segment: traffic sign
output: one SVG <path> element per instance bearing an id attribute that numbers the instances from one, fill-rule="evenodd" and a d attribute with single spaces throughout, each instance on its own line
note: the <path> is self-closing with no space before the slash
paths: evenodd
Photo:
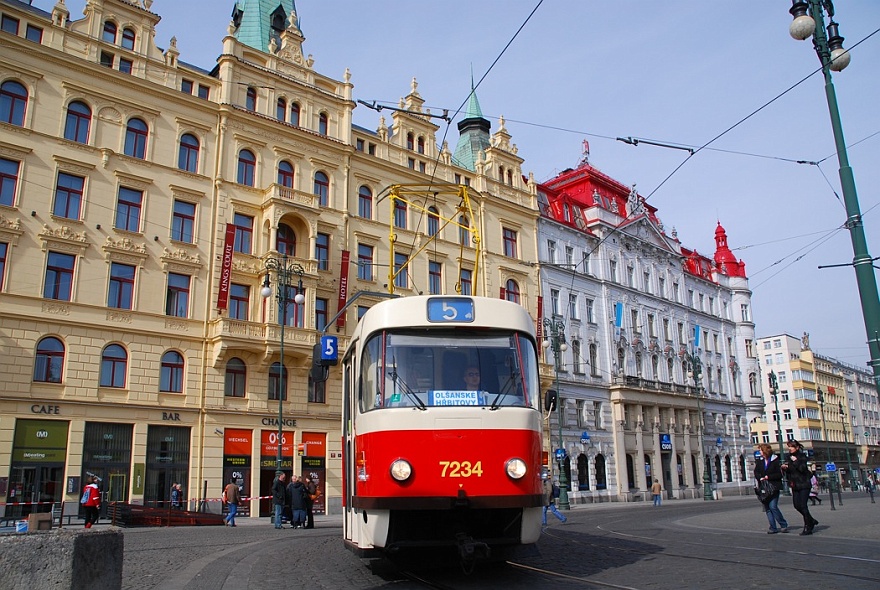
<path id="1" fill-rule="evenodd" d="M 566 456 L 566 452 L 563 448 L 560 448 L 556 449 L 555 454 L 557 461 L 562 461 Z"/>
<path id="2" fill-rule="evenodd" d="M 831 462 L 825 464 L 825 470 L 828 472 L 836 472 L 837 470 L 835 463 Z"/>
<path id="3" fill-rule="evenodd" d="M 589 443 L 591 439 L 590 434 L 586 431 L 584 431 L 581 436 L 581 440 L 582 444 L 587 444 Z"/>

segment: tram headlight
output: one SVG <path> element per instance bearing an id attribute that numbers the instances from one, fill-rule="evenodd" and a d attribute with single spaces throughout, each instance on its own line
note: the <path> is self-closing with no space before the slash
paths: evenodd
<path id="1" fill-rule="evenodd" d="M 520 479 L 526 475 L 527 469 L 526 463 L 522 460 L 518 458 L 509 459 L 505 465 L 507 474 L 507 475 L 513 479 Z"/>
<path id="2" fill-rule="evenodd" d="M 406 480 L 412 475 L 412 467 L 408 461 L 402 459 L 398 459 L 391 464 L 390 473 L 394 479 L 401 482 Z"/>

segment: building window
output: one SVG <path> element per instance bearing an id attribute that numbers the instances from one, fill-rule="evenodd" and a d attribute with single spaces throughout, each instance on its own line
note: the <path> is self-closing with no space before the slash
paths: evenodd
<path id="1" fill-rule="evenodd" d="M 407 225 L 407 205 L 402 199 L 394 199 L 394 226 L 401 229 L 406 229 Z"/>
<path id="2" fill-rule="evenodd" d="M 102 34 L 102 40 L 109 43 L 115 44 L 116 42 L 117 28 L 116 24 L 111 21 L 105 21 Z"/>
<path id="3" fill-rule="evenodd" d="M 557 248 L 555 240 L 548 240 L 547 244 L 548 254 L 548 262 L 551 264 L 555 264 L 557 261 Z"/>
<path id="4" fill-rule="evenodd" d="M 409 284 L 408 281 L 408 256 L 402 253 L 396 252 L 394 256 L 394 286 L 401 288 L 407 288 Z"/>
<path id="5" fill-rule="evenodd" d="M 47 299 L 70 301 L 72 294 L 72 285 L 74 273 L 75 256 L 56 252 L 49 252 L 47 261 L 45 281 L 43 296 Z"/>
<path id="6" fill-rule="evenodd" d="M 26 28 L 26 39 L 33 42 L 40 44 L 42 41 L 43 29 L 30 24 L 28 24 Z"/>
<path id="7" fill-rule="evenodd" d="M 373 281 L 373 247 L 365 244 L 358 244 L 358 279 L 366 281 Z"/>
<path id="8" fill-rule="evenodd" d="M 21 162 L 0 158 L 0 205 L 11 207 L 14 206 L 20 165 Z"/>
<path id="9" fill-rule="evenodd" d="M 372 193 L 368 186 L 362 186 L 359 188 L 358 201 L 358 215 L 363 218 L 368 219 L 372 219 L 372 199 L 373 201 Z"/>
<path id="10" fill-rule="evenodd" d="M 183 79 L 181 83 L 181 92 L 188 94 L 192 94 L 194 86 L 193 80 Z"/>
<path id="11" fill-rule="evenodd" d="M 329 315 L 329 303 L 328 299 L 322 298 L 315 298 L 315 330 L 319 331 L 323 331 L 327 326 Z"/>
<path id="12" fill-rule="evenodd" d="M 252 87 L 248 87 L 246 93 L 246 102 L 245 106 L 247 110 L 254 112 L 256 111 L 257 103 L 257 93 L 256 89 Z"/>
<path id="13" fill-rule="evenodd" d="M 329 270 L 329 252 L 330 238 L 329 234 L 321 233 L 316 233 L 315 252 L 315 256 L 317 263 L 318 270 L 322 270 L 324 271 Z"/>
<path id="14" fill-rule="evenodd" d="M 184 369 L 185 369 L 184 360 L 181 354 L 175 351 L 168 351 L 163 355 L 161 360 L 160 381 L 159 392 L 182 393 L 183 389 Z"/>
<path id="15" fill-rule="evenodd" d="M 742 321 L 746 322 L 750 322 L 751 321 L 750 314 L 749 305 L 747 304 L 741 304 L 741 311 Z"/>
<path id="16" fill-rule="evenodd" d="M 289 188 L 293 188 L 294 182 L 294 168 L 292 164 L 285 160 L 279 162 L 277 183 L 283 187 Z"/>
<path id="17" fill-rule="evenodd" d="M 107 306 L 111 308 L 132 310 L 133 306 L 133 292 L 135 283 L 136 267 L 132 265 L 112 262 L 110 268 L 110 275 Z"/>
<path id="18" fill-rule="evenodd" d="M 100 65 L 104 67 L 112 69 L 114 64 L 115 58 L 115 54 L 105 51 L 101 51 L 100 56 Z"/>
<path id="19" fill-rule="evenodd" d="M 568 308 L 569 318 L 573 320 L 579 320 L 578 305 L 578 298 L 576 294 L 569 294 L 568 299 Z"/>
<path id="20" fill-rule="evenodd" d="M 19 19 L 3 14 L 0 18 L 0 30 L 17 36 L 20 22 Z"/>
<path id="21" fill-rule="evenodd" d="M 472 270 L 468 269 L 461 269 L 460 274 L 459 282 L 460 292 L 461 295 L 472 295 Z"/>
<path id="22" fill-rule="evenodd" d="M 296 252 L 296 245 L 297 241 L 295 232 L 291 227 L 283 223 L 279 223 L 278 230 L 276 236 L 276 252 L 289 256 L 295 256 Z"/>
<path id="23" fill-rule="evenodd" d="M 146 155 L 146 148 L 148 136 L 148 127 L 146 123 L 140 119 L 136 118 L 132 118 L 127 125 L 125 140 L 124 151 L 125 155 L 141 159 L 145 159 Z"/>
<path id="24" fill-rule="evenodd" d="M 247 285 L 235 284 L 233 283 L 230 288 L 229 299 L 229 306 L 228 313 L 230 319 L 247 321 L 249 316 L 249 299 L 250 289 Z"/>
<path id="25" fill-rule="evenodd" d="M 429 294 L 442 294 L 442 267 L 441 263 L 433 261 L 429 261 Z"/>
<path id="26" fill-rule="evenodd" d="M 519 287 L 516 281 L 510 279 L 506 282 L 505 293 L 504 298 L 508 301 L 516 303 L 520 303 L 520 292 Z"/>
<path id="27" fill-rule="evenodd" d="M 0 242 L 0 292 L 4 291 L 3 290 L 5 273 L 7 261 L 8 248 L 8 244 L 4 242 Z"/>
<path id="28" fill-rule="evenodd" d="M 330 187 L 329 177 L 323 172 L 317 171 L 314 176 L 313 194 L 318 197 L 319 205 L 322 206 L 327 207 L 329 203 L 329 185 Z"/>
<path id="29" fill-rule="evenodd" d="M 322 112 L 319 116 L 319 121 L 318 130 L 319 134 L 324 136 L 328 135 L 329 119 L 326 113 Z"/>
<path id="30" fill-rule="evenodd" d="M 573 360 L 572 369 L 575 374 L 581 374 L 583 373 L 581 361 L 581 343 L 577 340 L 572 340 L 572 356 Z"/>
<path id="31" fill-rule="evenodd" d="M 54 337 L 47 337 L 40 340 L 36 348 L 36 352 L 33 379 L 36 382 L 55 383 L 61 383 L 65 353 L 64 345 L 60 340 Z"/>
<path id="32" fill-rule="evenodd" d="M 199 84 L 198 89 L 198 96 L 200 99 L 207 100 L 209 99 L 210 92 L 210 88 L 207 86 Z"/>
<path id="33" fill-rule="evenodd" d="M 124 28 L 121 41 L 121 46 L 126 49 L 130 50 L 134 50 L 134 46 L 136 37 L 134 29 L 129 28 Z"/>
<path id="34" fill-rule="evenodd" d="M 8 81 L 0 85 L 0 122 L 3 122 L 23 127 L 28 97 L 27 89 L 20 83 L 13 81 Z"/>
<path id="35" fill-rule="evenodd" d="M 118 193 L 116 220 L 115 228 L 131 232 L 139 232 L 140 217 L 141 213 L 143 197 L 143 192 L 125 187 L 120 187 Z"/>
<path id="36" fill-rule="evenodd" d="M 196 173 L 198 169 L 198 165 L 200 145 L 198 138 L 191 134 L 182 134 L 179 145 L 178 168 L 187 172 Z"/>
<path id="37" fill-rule="evenodd" d="M 559 301 L 560 297 L 560 293 L 558 289 L 551 289 L 550 293 L 551 311 L 552 315 L 557 317 L 561 315 L 559 307 L 560 303 Z"/>
<path id="38" fill-rule="evenodd" d="M 288 297 L 285 305 L 281 309 L 281 317 L 279 317 L 279 324 L 283 323 L 287 326 L 299 328 L 304 328 L 304 318 L 305 304 L 297 304 L 294 297 L 299 293 L 299 289 L 295 286 L 288 286 Z"/>
<path id="39" fill-rule="evenodd" d="M 100 387 L 124 388 L 126 383 L 127 361 L 127 354 L 125 349 L 116 343 L 106 346 L 102 353 L 101 367 L 99 381 Z"/>
<path id="40" fill-rule="evenodd" d="M 224 395 L 227 397 L 236 397 L 241 398 L 245 397 L 247 370 L 245 363 L 239 358 L 233 358 L 228 361 L 226 365 L 224 389 Z"/>
<path id="41" fill-rule="evenodd" d="M 362 138 L 357 138 L 356 141 L 356 151 L 364 152 L 365 150 L 365 142 Z"/>
<path id="42" fill-rule="evenodd" d="M 658 279 L 658 294 L 660 298 L 668 298 L 665 290 L 665 278 L 661 276 Z"/>
<path id="43" fill-rule="evenodd" d="M 80 215 L 84 193 L 84 186 L 85 178 L 61 172 L 59 172 L 55 193 L 55 199 L 52 212 L 54 216 L 77 220 L 80 219 Z"/>
<path id="44" fill-rule="evenodd" d="M 439 233 L 439 229 L 440 223 L 439 213 L 436 207 L 432 206 L 428 208 L 427 229 L 429 236 L 435 236 Z"/>
<path id="45" fill-rule="evenodd" d="M 127 74 L 131 74 L 133 70 L 133 63 L 131 60 L 124 58 L 120 58 L 119 64 L 119 68 L 118 68 L 121 73 Z"/>
<path id="46" fill-rule="evenodd" d="M 248 254 L 252 254 L 252 242 L 254 218 L 250 216 L 236 213 L 234 215 L 233 222 L 235 230 L 234 239 L 233 251 Z"/>
<path id="47" fill-rule="evenodd" d="M 290 106 L 290 124 L 296 126 L 300 126 L 300 105 L 294 101 Z"/>
<path id="48" fill-rule="evenodd" d="M 656 338 L 657 334 L 656 335 L 655 316 L 652 314 L 647 314 L 648 331 L 648 335 L 653 338 Z"/>
<path id="49" fill-rule="evenodd" d="M 591 376 L 599 376 L 598 368 L 597 351 L 597 346 L 594 342 L 589 345 L 589 356 L 590 372 Z"/>
<path id="50" fill-rule="evenodd" d="M 194 228 L 196 205 L 185 201 L 175 200 L 173 207 L 173 213 L 171 239 L 174 240 L 187 243 L 193 243 L 194 239 Z"/>
<path id="51" fill-rule="evenodd" d="M 253 187 L 255 183 L 256 156 L 250 150 L 242 149 L 239 153 L 237 175 L 237 183 L 240 184 Z"/>
<path id="52" fill-rule="evenodd" d="M 308 403 L 326 403 L 326 383 L 322 381 L 316 383 L 309 375 L 308 384 Z"/>
<path id="53" fill-rule="evenodd" d="M 414 150 L 414 137 L 413 133 L 409 132 L 411 133 L 407 133 L 406 140 L 406 148 L 409 150 Z"/>
<path id="54" fill-rule="evenodd" d="M 73 101 L 68 106 L 65 125 L 64 138 L 68 140 L 80 143 L 87 144 L 89 139 L 90 126 L 92 117 L 91 109 L 84 103 L 80 101 Z"/>
<path id="55" fill-rule="evenodd" d="M 465 216 L 460 216 L 458 221 L 459 229 L 459 245 L 466 247 L 470 247 L 471 240 L 470 236 L 469 221 Z"/>
<path id="56" fill-rule="evenodd" d="M 586 315 L 585 320 L 590 323 L 595 323 L 594 312 L 594 300 L 590 299 L 585 299 L 585 309 Z"/>
<path id="57" fill-rule="evenodd" d="M 417 140 L 417 152 L 421 154 L 425 154 L 425 140 L 423 136 L 419 136 Z"/>
<path id="58" fill-rule="evenodd" d="M 286 367 L 282 368 L 278 361 L 271 365 L 269 373 L 269 379 L 268 398 L 270 401 L 287 400 L 287 385 L 288 377 Z"/>
<path id="59" fill-rule="evenodd" d="M 190 289 L 191 277 L 187 275 L 183 275 L 175 273 L 168 273 L 168 280 L 166 298 L 166 315 L 169 316 L 184 318 L 188 316 L 188 306 L 190 294 Z"/>
<path id="60" fill-rule="evenodd" d="M 618 282 L 617 271 L 617 262 L 613 260 L 609 260 L 609 280 L 612 282 Z"/>
<path id="61" fill-rule="evenodd" d="M 517 241 L 517 232 L 507 228 L 503 228 L 503 252 L 505 256 L 515 258 L 518 256 Z"/>
<path id="62" fill-rule="evenodd" d="M 632 266 L 627 266 L 627 285 L 630 287 L 634 287 L 634 267 Z"/>
<path id="63" fill-rule="evenodd" d="M 276 105 L 276 117 L 279 121 L 284 122 L 286 121 L 287 111 L 287 104 L 285 98 L 278 98 Z"/>

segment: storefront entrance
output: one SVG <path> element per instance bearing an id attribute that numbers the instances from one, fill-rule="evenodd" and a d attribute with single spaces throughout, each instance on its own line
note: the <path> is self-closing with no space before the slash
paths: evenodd
<path id="1" fill-rule="evenodd" d="M 88 476 L 94 475 L 100 478 L 98 485 L 102 496 L 101 517 L 105 516 L 111 502 L 127 502 L 129 495 L 130 470 L 133 426 L 129 424 L 103 423 L 87 422 L 85 428 L 83 450 L 83 466 L 81 482 L 86 482 Z M 79 515 L 84 516 L 81 506 Z"/>
<path id="2" fill-rule="evenodd" d="M 7 505 L 5 514 L 6 518 L 22 518 L 33 512 L 51 512 L 53 503 L 61 501 L 64 490 L 64 476 L 69 422 L 64 421 L 18 420 L 16 426 L 10 475 L 6 498 Z"/>
<path id="3" fill-rule="evenodd" d="M 184 427 L 157 425 L 148 426 L 146 471 L 145 478 L 144 505 L 151 507 L 170 507 L 171 486 L 174 482 L 182 485 L 182 505 L 188 508 L 190 495 L 188 488 L 189 477 L 190 427 Z"/>

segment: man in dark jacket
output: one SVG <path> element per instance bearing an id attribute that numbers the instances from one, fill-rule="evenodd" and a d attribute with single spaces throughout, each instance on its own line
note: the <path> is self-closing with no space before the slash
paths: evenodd
<path id="1" fill-rule="evenodd" d="M 773 493 L 763 498 L 759 497 L 763 505 L 770 527 L 767 534 L 777 534 L 781 528 L 782 532 L 787 532 L 788 524 L 786 520 L 778 506 L 778 501 L 782 485 L 782 474 L 780 458 L 774 454 L 770 445 L 762 442 L 759 446 L 761 457 L 756 459 L 755 463 L 754 474 L 756 481 L 756 493 L 760 491 L 761 486 L 768 484 L 772 487 Z"/>
<path id="2" fill-rule="evenodd" d="M 802 515 L 804 524 L 801 535 L 811 535 L 814 528 L 818 523 L 809 512 L 808 503 L 811 485 L 810 481 L 811 473 L 807 465 L 807 458 L 802 445 L 794 439 L 786 441 L 788 456 L 782 466 L 790 484 L 794 508 Z"/>
<path id="3" fill-rule="evenodd" d="M 288 486 L 288 496 L 291 513 L 291 528 L 305 528 L 306 516 L 306 501 L 307 491 L 301 480 L 300 476 L 294 475 L 291 482 Z"/>
<path id="4" fill-rule="evenodd" d="M 282 529 L 282 516 L 283 510 L 286 504 L 286 486 L 285 481 L 286 477 L 284 473 L 280 470 L 276 472 L 276 477 L 271 487 L 274 512 L 274 519 L 275 529 Z"/>
<path id="5" fill-rule="evenodd" d="M 314 519 L 313 506 L 318 496 L 318 487 L 310 477 L 306 476 L 304 479 L 304 486 L 307 492 L 306 505 L 306 524 L 304 528 L 310 529 L 314 528 Z"/>

